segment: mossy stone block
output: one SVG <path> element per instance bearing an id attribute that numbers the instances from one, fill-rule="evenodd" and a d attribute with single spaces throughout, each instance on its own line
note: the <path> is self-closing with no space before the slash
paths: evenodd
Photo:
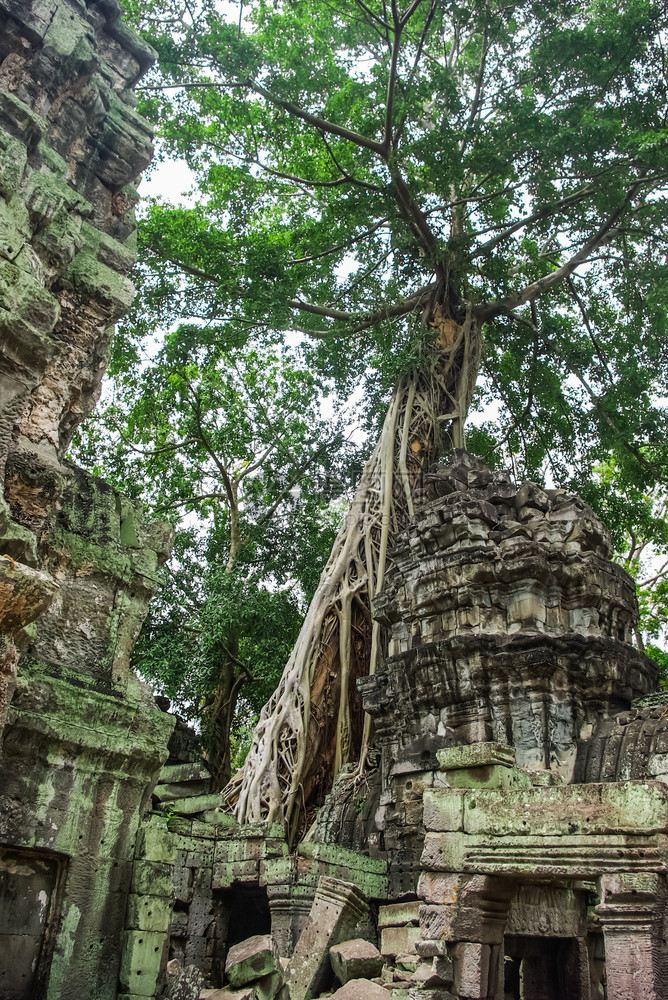
<path id="1" fill-rule="evenodd" d="M 160 969 L 163 949 L 166 939 L 166 933 L 138 930 L 125 931 L 125 937 L 119 977 L 122 989 L 130 990 L 143 997 L 151 997 L 155 995 L 158 976 Z"/>
<path id="2" fill-rule="evenodd" d="M 178 837 L 168 829 L 166 818 L 153 815 L 143 824 L 138 833 L 136 849 L 136 855 L 138 859 L 151 862 L 172 863 L 176 856 Z"/>
<path id="3" fill-rule="evenodd" d="M 171 897 L 172 889 L 172 866 L 168 864 L 143 861 L 136 861 L 133 867 L 132 882 L 132 892 L 141 895 L 147 895 Z"/>
<path id="4" fill-rule="evenodd" d="M 127 928 L 132 929 L 159 932 L 166 932 L 169 928 L 172 911 L 172 899 L 155 896 L 143 896 L 132 894 L 128 898 Z"/>

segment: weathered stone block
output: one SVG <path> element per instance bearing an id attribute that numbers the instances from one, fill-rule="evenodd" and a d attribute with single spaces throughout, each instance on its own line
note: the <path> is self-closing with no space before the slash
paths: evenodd
<path id="1" fill-rule="evenodd" d="M 254 987 L 256 1000 L 277 1000 L 284 989 L 284 979 L 283 970 L 281 969 L 265 975 L 253 983 Z"/>
<path id="2" fill-rule="evenodd" d="M 177 799 L 175 799 L 169 803 L 169 810 L 178 814 L 187 816 L 192 815 L 212 809 L 220 804 L 220 793 L 215 793 Z"/>
<path id="3" fill-rule="evenodd" d="M 142 823 L 138 832 L 136 847 L 136 857 L 142 860 L 167 864 L 172 864 L 176 856 L 177 842 L 177 836 L 168 829 L 166 820 L 154 813 Z"/>
<path id="4" fill-rule="evenodd" d="M 480 742 L 474 744 L 451 747 L 437 751 L 437 758 L 442 771 L 465 769 L 498 765 L 510 768 L 515 766 L 515 747 L 493 742 Z"/>
<path id="5" fill-rule="evenodd" d="M 416 943 L 421 939 L 420 927 L 416 926 L 407 926 L 403 927 L 386 927 L 381 930 L 381 952 L 383 956 L 392 957 L 414 952 Z"/>
<path id="6" fill-rule="evenodd" d="M 488 994 L 488 982 L 491 953 L 489 945 L 471 942 L 461 942 L 453 946 L 454 970 L 453 990 L 455 994 L 468 998 L 486 998 Z"/>
<path id="7" fill-rule="evenodd" d="M 215 889 L 229 888 L 233 883 L 254 883 L 260 880 L 260 861 L 243 861 L 226 864 L 222 863 L 213 865 L 211 886 Z"/>
<path id="8" fill-rule="evenodd" d="M 385 988 L 366 979 L 357 979 L 347 983 L 339 989 L 335 991 L 330 1000 L 388 1000 L 389 993 Z"/>
<path id="9" fill-rule="evenodd" d="M 391 927 L 401 927 L 410 923 L 417 924 L 419 920 L 419 912 L 420 900 L 413 900 L 379 907 L 378 922 L 378 928 Z"/>
<path id="10" fill-rule="evenodd" d="M 531 787 L 531 780 L 527 773 L 516 768 L 511 768 L 504 765 L 485 766 L 468 768 L 461 768 L 446 772 L 449 785 L 453 788 L 492 789 L 510 789 Z"/>
<path id="11" fill-rule="evenodd" d="M 171 980 L 168 985 L 166 993 L 167 1000 L 199 1000 L 204 981 L 204 977 L 200 969 L 193 965 L 186 965 L 186 967 L 178 970 L 176 974 Z"/>
<path id="12" fill-rule="evenodd" d="M 157 980 L 166 939 L 166 933 L 138 930 L 128 930 L 124 936 L 124 943 L 119 976 L 121 988 L 143 996 L 153 997 L 155 993 Z"/>
<path id="13" fill-rule="evenodd" d="M 423 850 L 420 863 L 422 868 L 427 871 L 446 872 L 462 871 L 469 840 L 468 835 L 461 833 L 434 833 L 428 832 L 425 837 Z"/>
<path id="14" fill-rule="evenodd" d="M 464 805 L 464 791 L 457 789 L 437 789 L 425 791 L 423 802 L 423 820 L 425 828 L 429 830 L 448 832 L 455 832 L 464 829 L 463 809 Z"/>
<path id="15" fill-rule="evenodd" d="M 340 983 L 344 984 L 353 979 L 372 979 L 380 975 L 383 965 L 383 957 L 376 947 L 368 941 L 358 938 L 341 943 L 330 948 L 329 952 L 330 962 L 333 970 Z"/>
<path id="16" fill-rule="evenodd" d="M 422 872 L 418 881 L 418 894 L 423 902 L 429 904 L 446 905 L 455 903 L 457 899 L 461 877 L 453 874 L 438 874 L 431 872 Z"/>
<path id="17" fill-rule="evenodd" d="M 278 972 L 282 972 L 279 954 L 275 943 L 271 935 L 258 935 L 247 939 L 232 947 L 228 953 L 225 966 L 225 974 L 232 987 L 244 986 L 262 977 Z"/>
<path id="18" fill-rule="evenodd" d="M 659 831 L 668 828 L 668 790 L 661 782 L 635 782 L 561 786 L 514 791 L 487 790 L 466 796 L 464 800 L 464 828 L 467 833 L 503 836 L 526 834 L 541 836 L 567 834 L 602 835 L 626 832 L 641 832 Z"/>
<path id="19" fill-rule="evenodd" d="M 159 781 L 162 783 L 180 783 L 205 779 L 210 779 L 211 775 L 203 765 L 198 763 L 184 763 L 186 764 L 166 765 L 161 768 Z"/>
<path id="20" fill-rule="evenodd" d="M 163 898 L 155 896 L 139 896 L 132 893 L 128 898 L 128 912 L 125 925 L 129 929 L 135 929 L 160 932 L 168 931 L 172 911 L 172 898 Z"/>
<path id="21" fill-rule="evenodd" d="M 172 867 L 165 863 L 142 861 L 136 861 L 133 866 L 132 881 L 131 888 L 133 893 L 140 895 L 150 895 L 166 897 L 170 897 L 172 892 Z"/>
<path id="22" fill-rule="evenodd" d="M 365 898 L 354 885 L 326 877 L 321 876 L 309 915 L 286 970 L 286 978 L 291 1000 L 310 1000 L 320 992 L 329 972 L 329 951 L 332 946 L 350 937 L 352 930 L 359 921 L 368 914 L 368 905 Z"/>
<path id="23" fill-rule="evenodd" d="M 193 798 L 210 794 L 210 778 L 197 781 L 193 781 L 185 783 L 161 783 L 156 786 L 153 791 L 154 798 L 161 803 L 170 803 L 176 801 L 181 801 L 185 798 L 191 797 Z"/>

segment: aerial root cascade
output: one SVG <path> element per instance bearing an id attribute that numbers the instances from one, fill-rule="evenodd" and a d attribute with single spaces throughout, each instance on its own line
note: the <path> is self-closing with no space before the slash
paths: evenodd
<path id="1" fill-rule="evenodd" d="M 371 733 L 369 717 L 360 724 L 350 716 L 355 677 L 374 673 L 383 652 L 380 625 L 372 621 L 370 607 L 374 596 L 381 590 L 390 562 L 388 551 L 393 536 L 406 525 L 413 513 L 413 495 L 422 470 L 435 460 L 443 445 L 464 447 L 463 425 L 472 395 L 480 359 L 480 328 L 469 310 L 463 323 L 438 322 L 438 337 L 427 352 L 421 369 L 403 376 L 395 387 L 380 437 L 365 467 L 346 520 L 338 535 L 279 686 L 263 709 L 244 768 L 230 783 L 223 794 L 240 822 L 286 821 L 293 837 L 304 820 L 310 803 L 327 792 L 342 766 L 355 758 L 363 772 Z M 356 641 L 356 632 L 367 630 L 367 642 Z"/>

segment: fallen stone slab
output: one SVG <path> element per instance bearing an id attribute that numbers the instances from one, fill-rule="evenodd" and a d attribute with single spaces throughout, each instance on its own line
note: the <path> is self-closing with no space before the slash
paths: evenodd
<path id="1" fill-rule="evenodd" d="M 178 800 L 185 798 L 210 794 L 210 779 L 203 779 L 186 783 L 170 783 L 158 784 L 154 789 L 152 795 L 160 802 L 166 802 Z"/>
<path id="2" fill-rule="evenodd" d="M 246 985 L 262 978 L 278 972 L 282 980 L 282 969 L 276 943 L 271 935 L 255 935 L 230 948 L 226 960 L 225 973 L 230 985 L 235 988 Z"/>
<path id="3" fill-rule="evenodd" d="M 371 943 L 362 938 L 358 938 L 341 943 L 330 948 L 329 955 L 332 968 L 340 983 L 345 984 L 352 979 L 367 979 L 372 980 L 380 975 L 383 965 L 383 957 L 376 947 Z"/>
<path id="4" fill-rule="evenodd" d="M 390 994 L 387 989 L 372 982 L 368 979 L 356 979 L 348 982 L 333 994 L 331 1000 L 388 1000 Z"/>
<path id="5" fill-rule="evenodd" d="M 162 767 L 159 776 L 159 782 L 162 784 L 175 782 L 180 783 L 205 779 L 211 779 L 211 774 L 202 764 L 196 763 L 187 763 Z"/>
<path id="6" fill-rule="evenodd" d="M 355 885 L 325 876 L 321 876 L 307 921 L 298 941 L 286 971 L 286 978 L 291 1000 L 311 1000 L 319 995 L 327 986 L 331 972 L 329 953 L 331 947 L 349 938 L 358 922 L 368 915 L 368 904 L 366 898 Z"/>
<path id="7" fill-rule="evenodd" d="M 284 975 L 281 967 L 279 970 L 272 972 L 256 981 L 253 984 L 256 1000 L 275 1000 L 279 997 L 284 988 Z"/>
<path id="8" fill-rule="evenodd" d="M 221 799 L 220 793 L 211 793 L 213 794 L 200 795 L 176 799 L 169 803 L 169 807 L 171 812 L 182 815 L 191 815 L 213 809 L 220 805 Z"/>

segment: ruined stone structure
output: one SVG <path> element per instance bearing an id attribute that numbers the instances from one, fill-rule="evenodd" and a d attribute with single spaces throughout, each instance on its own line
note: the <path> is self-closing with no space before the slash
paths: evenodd
<path id="1" fill-rule="evenodd" d="M 170 541 L 165 528 L 144 523 L 139 507 L 62 458 L 77 424 L 96 399 L 112 325 L 132 301 L 134 181 L 150 157 L 150 130 L 133 109 L 132 89 L 153 54 L 121 24 L 115 0 L 72 0 L 46 5 L 0 1 L 0 460 L 5 488 L 0 498 L 0 1000 L 138 1000 L 149 997 L 302 1000 L 333 992 L 339 1000 L 659 1000 L 668 994 L 666 890 L 668 855 L 668 703 L 656 690 L 656 668 L 634 645 L 637 611 L 632 581 L 611 561 L 606 529 L 577 497 L 512 481 L 459 451 L 425 476 L 414 519 L 397 541 L 374 613 L 386 632 L 388 653 L 376 674 L 358 685 L 374 727 L 371 766 L 362 782 L 344 769 L 302 843 L 288 845 L 282 824 L 239 825 L 228 815 L 186 728 L 162 709 L 129 668 L 130 654 Z"/>
<path id="2" fill-rule="evenodd" d="M 151 157 L 151 131 L 134 110 L 133 86 L 152 60 L 152 52 L 122 25 L 116 2 L 13 3 L 0 2 L 0 468 L 5 487 L 0 495 L 0 997 L 116 998 L 136 833 L 174 724 L 129 670 L 129 655 L 156 583 L 157 564 L 169 554 L 169 535 L 164 528 L 144 524 L 139 507 L 62 459 L 73 432 L 96 399 L 114 321 L 129 307 L 134 291 L 127 275 L 134 261 L 134 181 Z"/>

